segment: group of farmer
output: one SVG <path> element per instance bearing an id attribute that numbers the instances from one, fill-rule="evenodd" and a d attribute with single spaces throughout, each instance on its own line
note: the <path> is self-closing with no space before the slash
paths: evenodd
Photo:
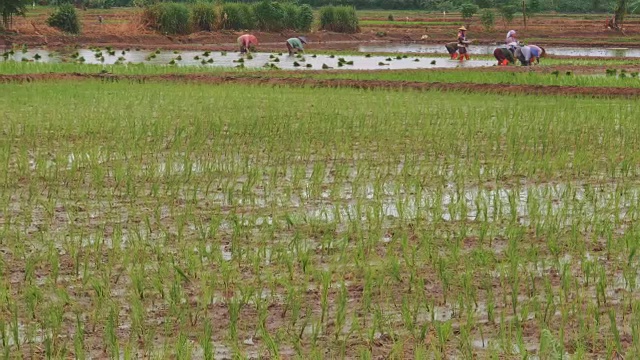
<path id="1" fill-rule="evenodd" d="M 505 44 L 500 46 L 494 50 L 493 54 L 497 61 L 499 66 L 505 66 L 511 63 L 512 64 L 519 60 L 523 66 L 528 66 L 534 63 L 539 63 L 540 58 L 546 55 L 545 49 L 539 46 L 533 45 L 523 45 L 517 38 L 516 30 L 510 30 L 506 36 Z M 463 26 L 458 29 L 457 41 L 445 44 L 445 46 L 452 59 L 459 59 L 460 62 L 471 59 L 468 52 L 468 47 L 470 43 L 466 35 L 467 29 Z M 253 50 L 259 44 L 257 39 L 254 35 L 246 34 L 237 38 L 241 53 L 247 53 Z M 289 55 L 299 52 L 304 52 L 304 44 L 308 44 L 306 38 L 301 36 L 288 39 L 285 44 L 287 48 Z"/>
<path id="2" fill-rule="evenodd" d="M 249 52 L 253 50 L 259 44 L 257 39 L 254 35 L 246 34 L 238 37 L 237 41 L 240 48 L 240 52 L 244 54 Z M 307 44 L 306 37 L 301 36 L 291 38 L 286 41 L 286 46 L 290 55 L 299 52 L 304 52 L 304 48 L 303 44 Z"/>
<path id="3" fill-rule="evenodd" d="M 511 63 L 515 63 L 516 58 L 524 66 L 528 66 L 534 63 L 539 63 L 541 57 L 545 57 L 546 53 L 545 49 L 536 45 L 523 45 L 517 38 L 517 34 L 515 30 L 510 30 L 507 34 L 505 42 L 505 45 L 496 48 L 493 53 L 500 66 L 505 66 Z"/>
<path id="4" fill-rule="evenodd" d="M 534 63 L 539 63 L 540 58 L 546 55 L 545 49 L 536 45 L 523 45 L 517 38 L 517 32 L 511 29 L 506 35 L 505 45 L 500 46 L 494 50 L 493 54 L 497 61 L 499 66 L 505 66 L 511 63 L 512 64 L 519 60 L 523 66 L 528 66 Z M 469 60 L 468 46 L 470 42 L 465 35 L 467 30 L 463 25 L 459 30 L 456 42 L 447 43 L 445 46 L 452 59 L 458 59 L 461 63 L 465 60 Z"/>

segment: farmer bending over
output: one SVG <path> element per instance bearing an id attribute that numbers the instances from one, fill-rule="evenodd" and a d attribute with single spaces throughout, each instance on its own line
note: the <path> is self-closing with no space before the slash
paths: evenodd
<path id="1" fill-rule="evenodd" d="M 457 50 L 458 52 L 458 46 L 457 42 L 451 42 L 446 44 L 445 45 L 445 46 L 450 56 L 453 60 L 457 59 L 458 55 Z"/>
<path id="2" fill-rule="evenodd" d="M 303 44 L 307 44 L 306 38 L 302 37 L 303 36 L 299 36 L 297 37 L 291 38 L 287 40 L 286 45 L 290 56 L 294 54 L 294 52 L 304 52 Z"/>
<path id="3" fill-rule="evenodd" d="M 501 66 L 505 66 L 509 64 L 509 63 L 513 63 L 516 61 L 512 52 L 509 48 L 505 46 L 501 46 L 501 47 L 496 48 L 493 53 L 495 58 L 498 60 L 498 65 Z"/>
<path id="4" fill-rule="evenodd" d="M 517 48 L 514 54 L 516 58 L 518 58 L 523 66 L 527 66 L 531 65 L 534 60 L 539 64 L 539 58 L 546 56 L 546 51 L 542 48 L 535 45 L 528 45 L 530 46 L 525 46 Z"/>
<path id="5" fill-rule="evenodd" d="M 258 41 L 256 37 L 254 35 L 246 34 L 241 36 L 237 39 L 239 46 L 240 44 L 240 53 L 246 53 L 250 52 L 251 49 L 257 45 L 258 45 Z"/>

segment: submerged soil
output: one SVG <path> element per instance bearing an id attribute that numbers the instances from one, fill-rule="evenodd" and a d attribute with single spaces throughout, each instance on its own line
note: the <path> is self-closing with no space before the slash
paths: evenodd
<path id="1" fill-rule="evenodd" d="M 343 34 L 321 31 L 314 31 L 307 35 L 311 42 L 310 48 L 321 50 L 355 50 L 362 42 L 387 41 L 420 41 L 426 43 L 442 43 L 455 39 L 457 28 L 463 23 L 469 30 L 468 37 L 483 45 L 503 42 L 506 31 L 512 28 L 517 29 L 521 39 L 541 45 L 602 46 L 629 46 L 640 41 L 640 18 L 633 17 L 627 20 L 623 34 L 604 28 L 605 15 L 584 17 L 545 14 L 529 19 L 525 28 L 522 19 L 516 19 L 509 25 L 498 22 L 493 30 L 485 31 L 479 21 L 479 16 L 469 21 L 463 21 L 458 14 L 445 16 L 416 11 L 413 16 L 400 18 L 393 22 L 386 21 L 386 12 L 380 12 L 380 17 L 363 17 L 359 34 Z M 167 36 L 155 33 L 144 26 L 139 9 L 79 10 L 83 32 L 78 36 L 66 35 L 46 25 L 46 19 L 51 9 L 37 8 L 28 12 L 28 17 L 15 19 L 14 32 L 0 36 L 0 47 L 3 43 L 24 44 L 36 46 L 62 47 L 72 45 L 92 45 L 145 48 L 230 50 L 236 47 L 236 38 L 243 32 L 229 31 L 201 32 L 183 36 Z M 260 50 L 267 51 L 284 48 L 284 41 L 297 33 L 284 31 L 277 33 L 253 32 L 261 41 Z M 103 24 L 99 23 L 98 16 L 103 16 Z"/>
<path id="2" fill-rule="evenodd" d="M 320 79 L 285 77 L 194 74 L 138 75 L 86 74 L 39 74 L 5 75 L 0 76 L 0 83 L 44 81 L 51 80 L 68 80 L 79 81 L 87 79 L 99 79 L 112 82 L 125 81 L 141 83 L 149 81 L 174 81 L 219 84 L 245 84 L 271 86 L 302 86 L 324 88 L 388 89 L 393 90 L 410 90 L 427 91 L 431 90 L 446 91 L 479 92 L 502 94 L 559 95 L 568 96 L 609 97 L 635 98 L 640 97 L 640 88 L 589 87 L 529 85 L 494 84 L 455 83 L 396 81 L 366 80 L 332 79 Z"/>

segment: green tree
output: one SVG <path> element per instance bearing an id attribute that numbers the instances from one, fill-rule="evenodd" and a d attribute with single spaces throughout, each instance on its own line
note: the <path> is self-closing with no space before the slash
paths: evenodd
<path id="1" fill-rule="evenodd" d="M 46 23 L 50 26 L 71 34 L 76 34 L 80 33 L 80 24 L 76 10 L 73 5 L 67 3 L 60 6 L 58 8 L 55 12 L 51 14 Z"/>
<path id="2" fill-rule="evenodd" d="M 615 21 L 614 25 L 617 30 L 622 30 L 623 27 L 624 17 L 627 11 L 628 5 L 628 4 L 627 0 L 617 0 L 616 5 L 614 11 L 614 17 Z"/>
<path id="3" fill-rule="evenodd" d="M 513 21 L 515 13 L 517 12 L 517 7 L 514 5 L 504 5 L 499 8 L 500 14 L 505 24 L 509 24 Z"/>
<path id="4" fill-rule="evenodd" d="M 465 20 L 469 20 L 479 11 L 479 7 L 477 5 L 470 3 L 466 3 L 461 5 L 460 9 L 462 17 Z"/>
<path id="5" fill-rule="evenodd" d="M 484 9 L 481 13 L 481 22 L 485 30 L 488 31 L 492 30 L 494 26 L 494 14 L 492 10 L 490 9 Z"/>
<path id="6" fill-rule="evenodd" d="M 5 28 L 9 28 L 12 26 L 13 16 L 24 16 L 25 14 L 27 4 L 27 0 L 0 0 L 0 13 L 2 17 L 2 23 Z"/>

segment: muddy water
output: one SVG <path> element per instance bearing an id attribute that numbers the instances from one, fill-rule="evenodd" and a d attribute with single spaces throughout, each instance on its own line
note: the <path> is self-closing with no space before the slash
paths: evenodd
<path id="1" fill-rule="evenodd" d="M 602 57 L 629 57 L 636 58 L 640 57 L 640 49 L 604 48 L 557 47 L 544 47 L 549 55 L 569 56 Z M 372 44 L 359 46 L 359 51 L 364 52 L 386 52 L 409 53 L 434 54 L 447 54 L 444 44 L 440 45 L 430 44 L 409 44 L 387 43 L 385 44 Z M 469 47 L 469 53 L 483 55 L 492 54 L 497 45 L 474 45 Z"/>
<path id="2" fill-rule="evenodd" d="M 168 65 L 173 61 L 175 66 L 233 67 L 242 65 L 247 68 L 261 68 L 272 64 L 278 68 L 290 70 L 297 69 L 319 70 L 325 68 L 355 70 L 453 68 L 458 66 L 469 67 L 493 66 L 495 61 L 475 60 L 468 61 L 462 64 L 458 62 L 440 57 L 412 57 L 400 58 L 384 56 L 350 56 L 306 55 L 302 58 L 286 54 L 268 53 L 253 53 L 253 59 L 243 58 L 241 63 L 239 53 L 230 53 L 213 52 L 206 56 L 201 52 L 187 51 L 176 54 L 170 51 L 160 53 L 151 58 L 152 51 L 129 51 L 117 50 L 114 55 L 109 55 L 107 51 L 98 52 L 87 49 L 78 50 L 78 59 L 83 57 L 84 63 L 93 64 L 141 63 L 156 65 Z M 55 63 L 77 61 L 71 54 L 63 55 L 56 53 L 51 53 L 42 49 L 24 51 L 17 51 L 6 60 Z M 348 63 L 353 61 L 353 65 L 339 65 L 340 57 Z"/>

